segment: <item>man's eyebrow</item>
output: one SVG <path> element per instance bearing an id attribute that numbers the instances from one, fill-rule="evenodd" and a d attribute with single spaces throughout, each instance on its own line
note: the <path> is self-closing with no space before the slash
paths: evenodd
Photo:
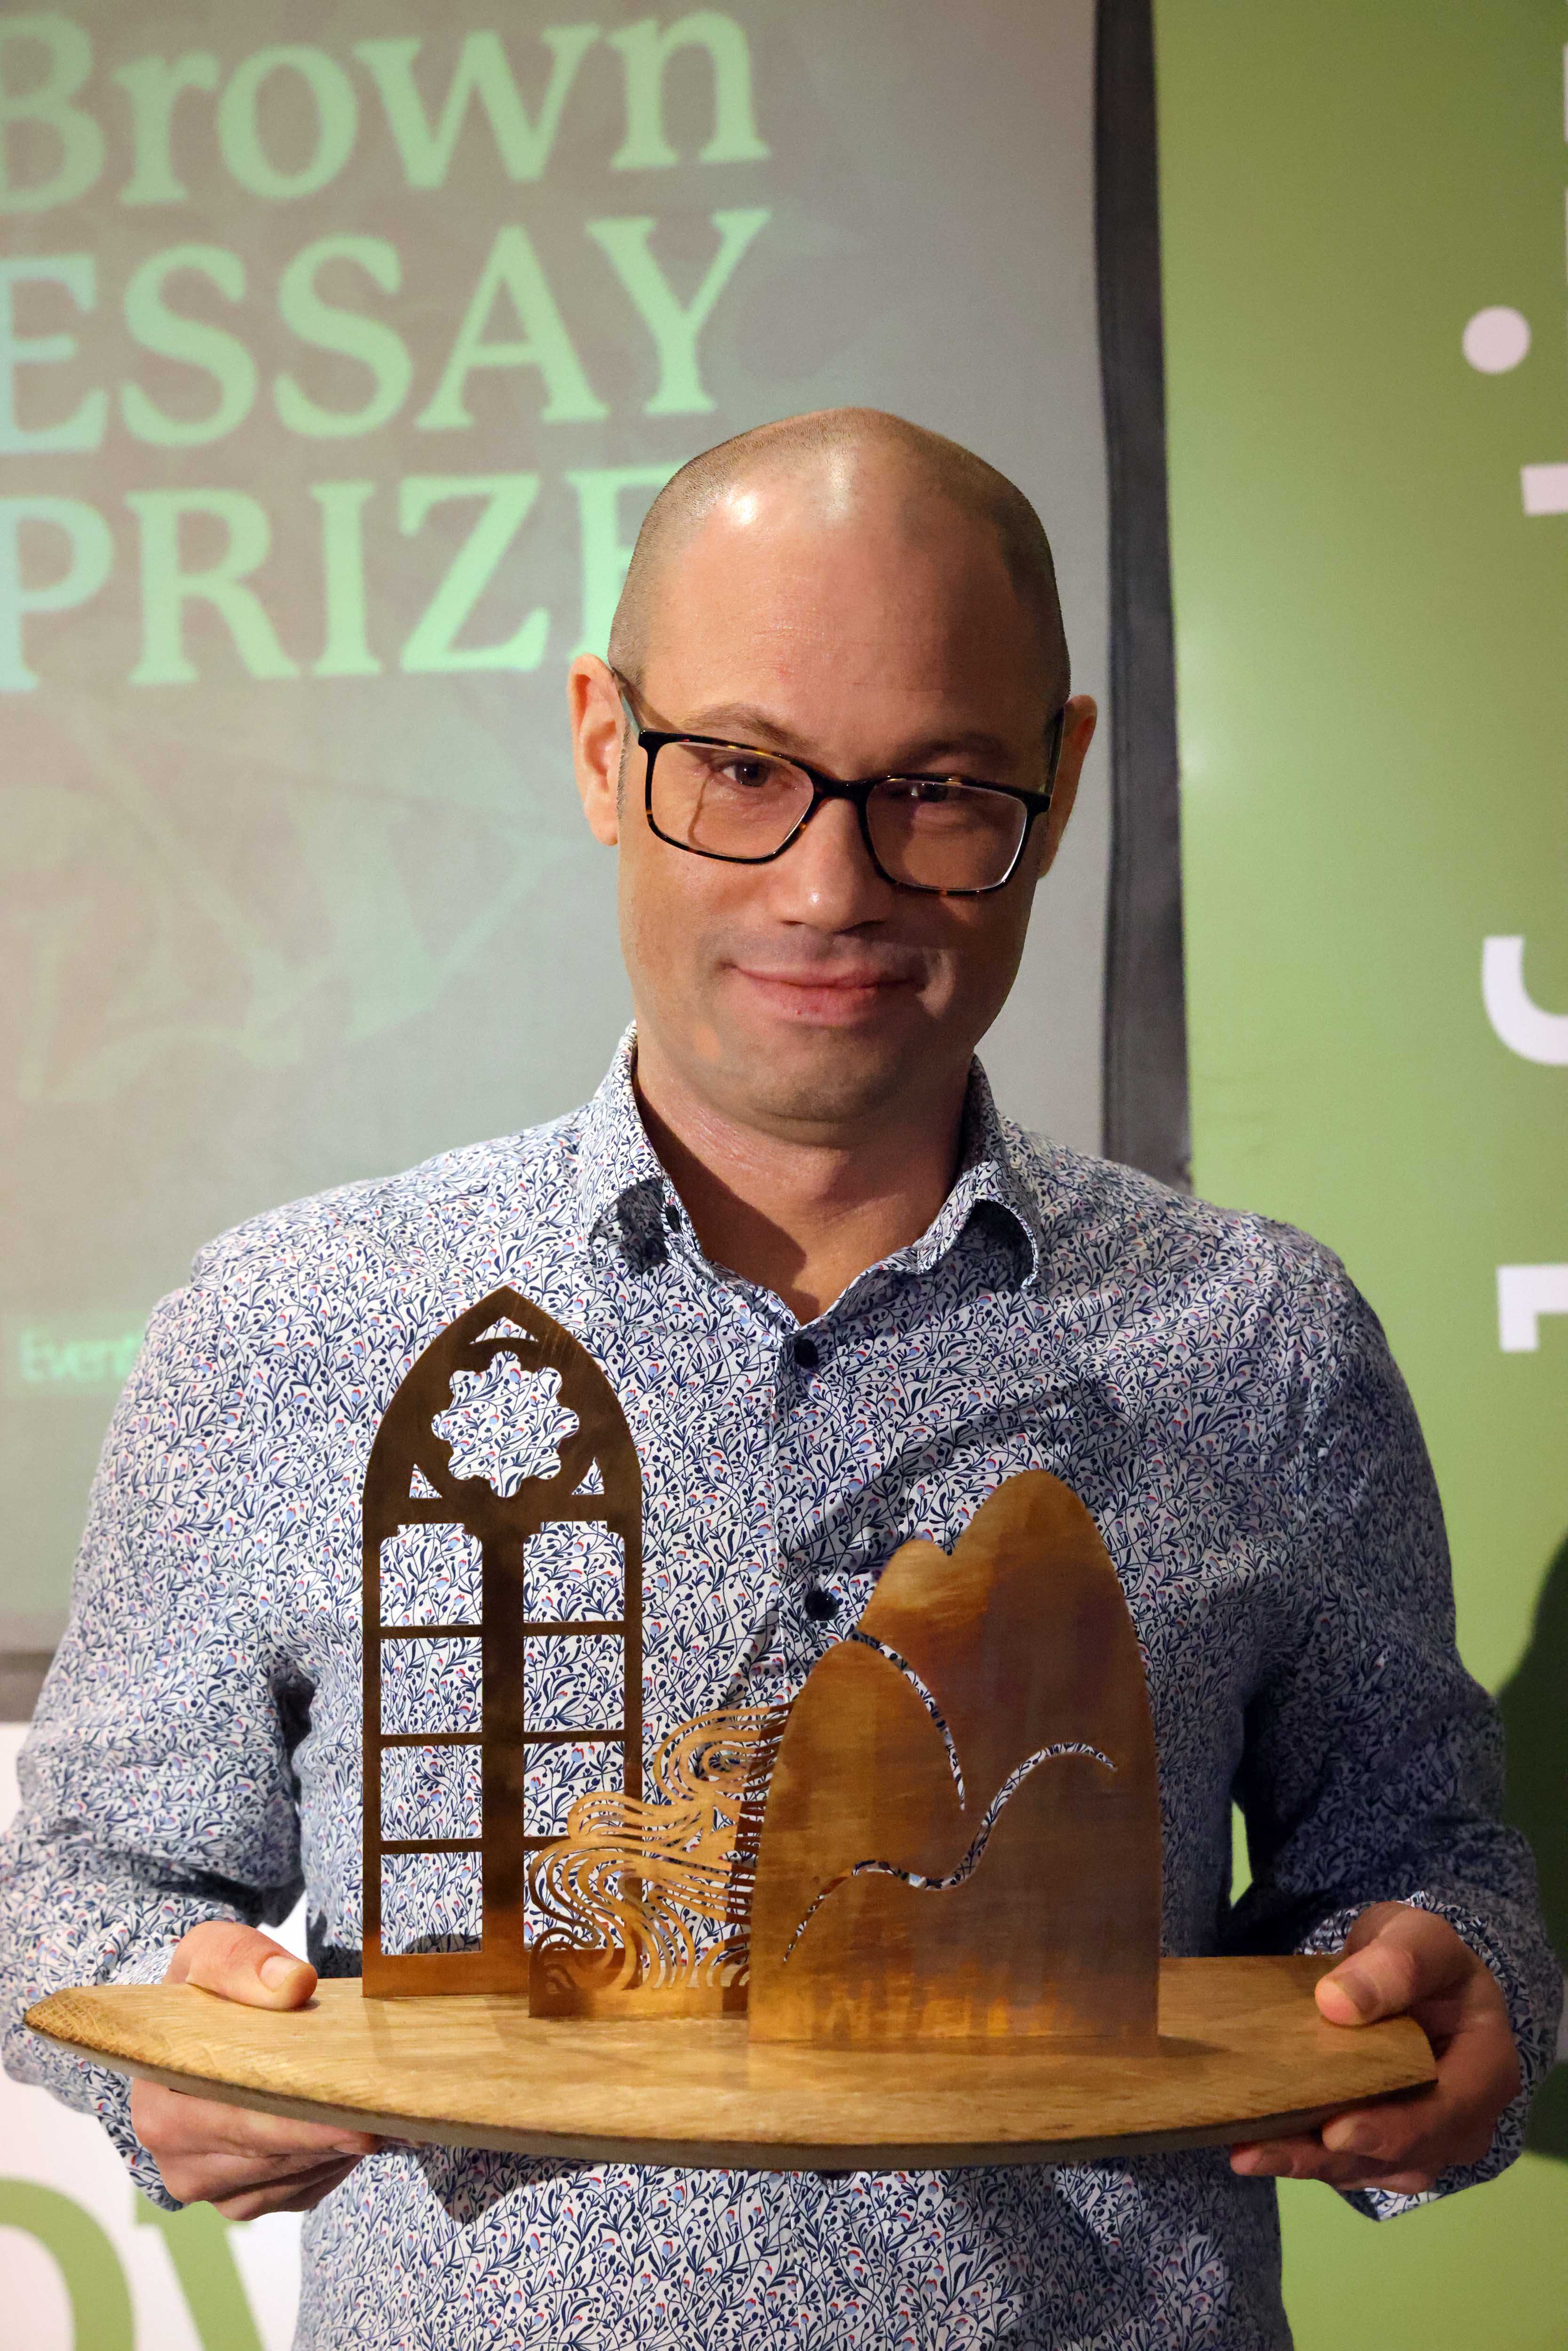
<path id="1" fill-rule="evenodd" d="M 764 738 L 783 747 L 804 752 L 806 745 L 787 725 L 753 705 L 732 703 L 700 707 L 688 715 L 685 724 L 691 732 L 723 735 L 743 742 Z"/>
<path id="2" fill-rule="evenodd" d="M 696 735 L 717 735 L 745 746 L 779 749 L 814 764 L 821 764 L 812 746 L 775 716 L 752 705 L 731 703 L 704 707 L 687 716 L 684 730 Z M 893 765 L 878 768 L 879 773 L 967 770 L 970 767 L 998 767 L 1008 764 L 1016 754 L 1001 737 L 985 731 L 967 731 L 916 739 L 903 748 Z"/>

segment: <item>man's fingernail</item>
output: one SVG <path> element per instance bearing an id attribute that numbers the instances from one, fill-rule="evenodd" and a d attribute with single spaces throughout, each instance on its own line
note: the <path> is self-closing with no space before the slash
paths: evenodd
<path id="1" fill-rule="evenodd" d="M 269 1956 L 260 1963 L 258 1973 L 261 1982 L 269 1989 L 280 1987 L 297 1970 L 299 1963 L 287 1953 L 277 1952 Z"/>
<path id="2" fill-rule="evenodd" d="M 1358 1971 L 1337 1971 L 1326 1980 L 1329 1989 L 1335 1993 L 1342 1995 L 1358 2016 L 1365 2017 L 1371 2013 L 1376 2004 L 1376 1995 L 1373 1987 Z"/>

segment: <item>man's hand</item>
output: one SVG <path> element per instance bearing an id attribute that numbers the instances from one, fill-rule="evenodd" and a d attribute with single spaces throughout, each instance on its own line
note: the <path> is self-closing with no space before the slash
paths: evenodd
<path id="1" fill-rule="evenodd" d="M 183 2203 L 209 2201 L 229 2220 L 246 2220 L 267 2212 L 307 2210 L 321 2200 L 368 2154 L 385 2143 L 372 2136 L 256 2113 L 137 2081 L 131 2090 L 131 2116 L 138 2138 L 153 2157 L 169 2193 Z M 265 1935 L 233 1922 L 210 1921 L 187 1932 L 172 1953 L 165 1980 L 193 1984 L 243 2004 L 276 2010 L 298 2009 L 311 1997 L 317 1972 Z"/>
<path id="2" fill-rule="evenodd" d="M 1353 2027 L 1406 2012 L 1426 2031 L 1438 2065 L 1436 2084 L 1406 2098 L 1344 2112 L 1306 2136 L 1233 2147 L 1230 2164 L 1238 2174 L 1322 2179 L 1341 2189 L 1376 2188 L 1402 2194 L 1422 2194 L 1445 2168 L 1479 2162 L 1490 2147 L 1498 2118 L 1521 2085 L 1521 2069 L 1504 2001 L 1492 1973 L 1445 1920 L 1404 1904 L 1374 1905 L 1359 1917 L 1345 1942 L 1345 1957 L 1316 1987 L 1317 2004 L 1326 2021 Z"/>

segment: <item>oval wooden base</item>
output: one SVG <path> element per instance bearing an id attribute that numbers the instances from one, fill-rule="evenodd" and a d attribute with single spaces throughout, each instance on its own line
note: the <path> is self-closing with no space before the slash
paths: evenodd
<path id="1" fill-rule="evenodd" d="M 28 2011 L 29 2027 L 119 2072 L 241 2105 L 421 2140 L 564 2158 L 768 2169 L 897 2169 L 1068 2160 L 1236 2141 L 1319 2120 L 1331 2112 L 1430 2081 L 1436 2073 L 1426 2037 L 1408 2019 L 1350 2031 L 1323 2022 L 1311 1995 L 1328 1960 L 1263 1958 L 1166 1960 L 1161 1972 L 1160 2046 L 1147 2054 L 1023 2041 L 933 2045 L 896 2053 L 748 2043 L 745 2017 L 603 2022 L 530 2018 L 525 1999 L 490 1995 L 367 2001 L 355 1982 L 324 1981 L 307 2009 L 283 2013 L 238 2007 L 185 1985 L 92 1988 L 58 1992 Z"/>

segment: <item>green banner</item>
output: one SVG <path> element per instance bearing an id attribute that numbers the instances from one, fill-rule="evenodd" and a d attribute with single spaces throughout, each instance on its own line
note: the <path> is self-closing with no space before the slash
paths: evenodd
<path id="1" fill-rule="evenodd" d="M 1513 1815 L 1534 1839 L 1554 1937 L 1568 1949 L 1568 365 L 1564 11 L 1559 0 L 1490 0 L 1485 8 L 1356 0 L 1161 0 L 1156 10 L 1196 1186 L 1204 1195 L 1298 1222 L 1338 1249 L 1384 1319 L 1431 1443 L 1453 1540 L 1461 1646 L 1473 1670 L 1505 1698 Z M 1568 2075 L 1560 2070 L 1538 2112 L 1531 2155 L 1500 2182 L 1375 2231 L 1316 2187 L 1284 2191 L 1288 2299 L 1301 2351 L 1335 2351 L 1351 2339 L 1437 2351 L 1560 2351 L 1568 2322 Z"/>

